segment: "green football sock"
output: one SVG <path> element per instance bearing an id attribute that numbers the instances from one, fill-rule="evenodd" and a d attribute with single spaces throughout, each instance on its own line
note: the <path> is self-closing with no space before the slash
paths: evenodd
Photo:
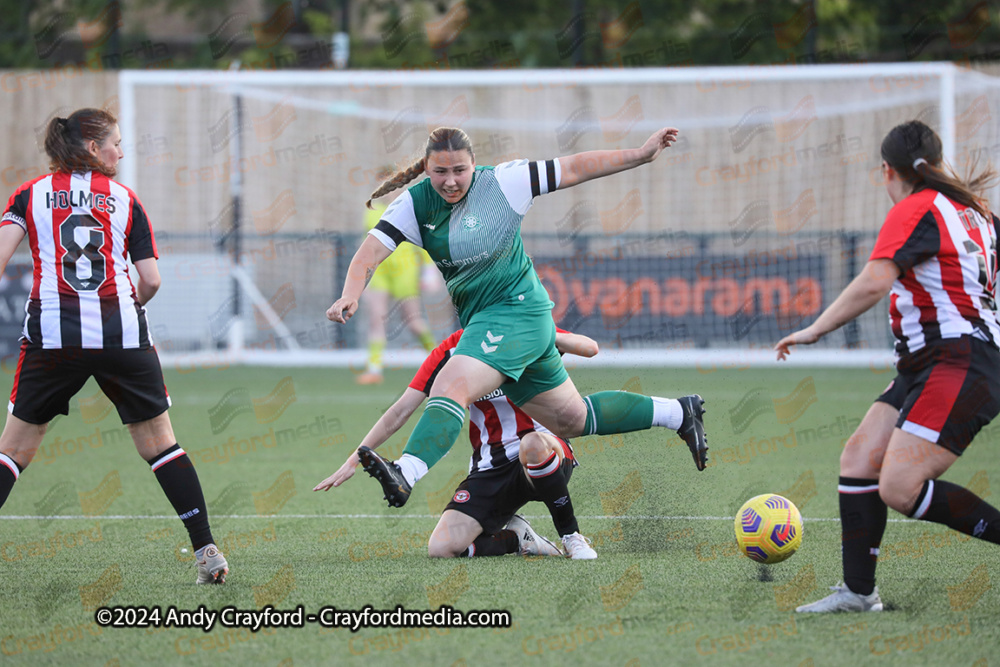
<path id="1" fill-rule="evenodd" d="M 423 347 L 426 351 L 430 351 L 434 349 L 437 345 L 437 344 L 433 336 L 430 332 L 423 333 L 418 336 L 419 341 Z"/>
<path id="2" fill-rule="evenodd" d="M 445 397 L 430 398 L 423 413 L 413 430 L 402 453 L 412 455 L 422 460 L 429 468 L 436 464 L 450 449 L 457 439 L 464 423 L 465 411 L 456 401 Z"/>
<path id="3" fill-rule="evenodd" d="M 621 391 L 603 391 L 584 397 L 587 411 L 583 435 L 604 435 L 650 429 L 653 418 L 653 400 L 648 396 Z"/>

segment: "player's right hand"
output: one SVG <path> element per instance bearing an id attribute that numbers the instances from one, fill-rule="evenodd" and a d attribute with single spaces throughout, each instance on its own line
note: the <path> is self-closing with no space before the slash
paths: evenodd
<path id="1" fill-rule="evenodd" d="M 778 342 L 773 349 L 777 352 L 777 360 L 781 361 L 786 359 L 790 353 L 792 346 L 797 345 L 813 344 L 819 340 L 820 336 L 810 327 L 793 333 L 785 337 Z"/>
<path id="2" fill-rule="evenodd" d="M 342 466 L 332 475 L 325 479 L 314 487 L 313 491 L 328 490 L 332 487 L 337 487 L 349 479 L 354 475 L 356 468 L 360 463 L 356 450 L 348 458 Z"/>
<path id="3" fill-rule="evenodd" d="M 344 324 L 354 315 L 358 307 L 358 301 L 344 297 L 340 297 L 326 312 L 326 316 L 331 321 Z"/>

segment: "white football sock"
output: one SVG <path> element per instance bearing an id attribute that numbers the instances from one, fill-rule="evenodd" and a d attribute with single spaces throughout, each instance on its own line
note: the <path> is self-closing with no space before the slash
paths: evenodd
<path id="1" fill-rule="evenodd" d="M 407 482 L 412 488 L 418 480 L 428 473 L 428 467 L 425 462 L 413 455 L 405 453 L 395 462 L 398 466 Z"/>
<path id="2" fill-rule="evenodd" d="M 683 419 L 683 410 L 681 405 L 677 399 L 662 398 L 653 396 L 651 398 L 654 406 L 652 425 L 664 427 L 674 430 L 680 429 Z"/>

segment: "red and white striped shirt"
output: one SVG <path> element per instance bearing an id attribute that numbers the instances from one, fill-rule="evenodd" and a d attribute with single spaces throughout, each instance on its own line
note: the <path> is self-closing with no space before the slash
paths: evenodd
<path id="1" fill-rule="evenodd" d="M 130 255 L 132 262 L 158 257 L 152 229 L 141 203 L 130 189 L 97 172 L 73 173 L 58 172 L 45 175 L 24 184 L 10 197 L 0 225 L 17 224 L 28 234 L 33 262 L 33 285 L 27 304 L 23 335 L 30 344 L 49 349 L 77 347 L 91 349 L 114 348 L 146 348 L 152 345 L 144 309 L 138 302 L 125 259 Z"/>
<path id="2" fill-rule="evenodd" d="M 496 468 L 519 460 L 520 439 L 529 432 L 551 433 L 548 429 L 535 421 L 510 401 L 500 388 L 469 405 L 470 416 L 469 429 L 470 440 L 473 450 L 469 469 L 470 473 Z M 448 360 L 456 347 L 463 331 L 459 329 L 442 342 L 425 360 L 409 385 L 413 389 L 429 394 L 437 374 Z M 564 445 L 564 455 L 572 460 L 572 450 Z"/>
<path id="3" fill-rule="evenodd" d="M 997 268 L 997 238 L 1000 221 L 995 215 L 989 221 L 973 209 L 957 203 L 937 191 L 927 189 L 909 195 L 891 209 L 880 232 L 870 259 L 892 259 L 902 272 L 891 290 L 890 321 L 898 356 L 906 355 L 941 340 L 970 335 L 997 346 L 1000 338 L 995 295 Z"/>

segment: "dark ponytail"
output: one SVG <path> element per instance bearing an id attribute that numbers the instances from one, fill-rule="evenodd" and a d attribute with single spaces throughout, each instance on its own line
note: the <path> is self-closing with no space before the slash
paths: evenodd
<path id="1" fill-rule="evenodd" d="M 931 189 L 964 206 L 972 208 L 988 219 L 991 218 L 988 204 L 982 195 L 997 180 L 997 173 L 990 164 L 980 174 L 974 175 L 977 165 L 973 163 L 964 179 L 957 176 L 949 165 L 943 162 L 942 143 L 938 135 L 928 126 L 921 121 L 913 120 L 894 127 L 886 136 L 881 145 L 881 158 L 907 182 L 912 184 L 914 192 Z"/>
<path id="2" fill-rule="evenodd" d="M 96 171 L 110 178 L 115 176 L 116 170 L 105 165 L 87 150 L 87 143 L 92 140 L 101 145 L 110 134 L 117 120 L 114 115 L 103 109 L 84 108 L 76 111 L 67 118 L 53 118 L 47 126 L 44 144 L 45 151 L 50 160 L 50 169 L 54 172 L 77 172 Z"/>

